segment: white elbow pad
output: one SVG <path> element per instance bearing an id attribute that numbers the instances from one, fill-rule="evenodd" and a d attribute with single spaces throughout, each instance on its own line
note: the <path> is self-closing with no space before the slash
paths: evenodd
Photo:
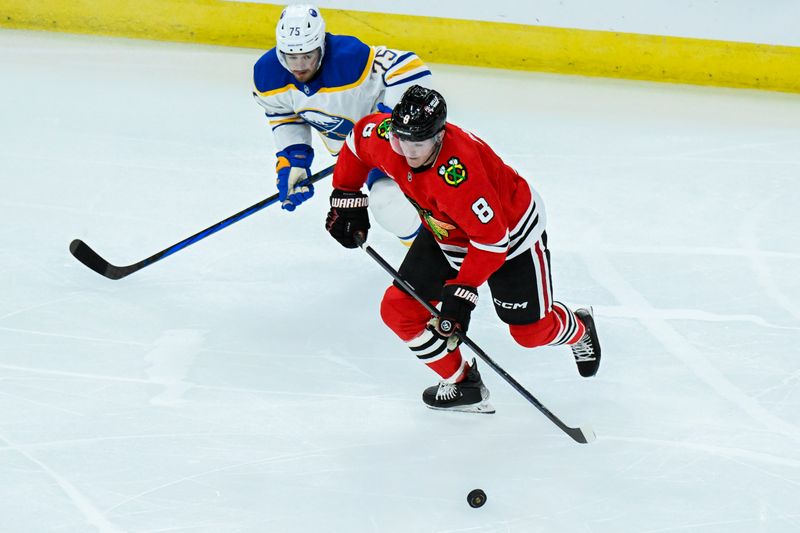
<path id="1" fill-rule="evenodd" d="M 375 181 L 370 190 L 369 208 L 373 217 L 382 228 L 394 234 L 404 242 L 409 243 L 413 240 L 421 224 L 417 211 L 404 195 L 393 179 L 387 178 Z"/>

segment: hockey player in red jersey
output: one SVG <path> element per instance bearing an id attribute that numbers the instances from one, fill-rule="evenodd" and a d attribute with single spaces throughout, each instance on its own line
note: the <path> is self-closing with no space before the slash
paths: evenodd
<path id="1" fill-rule="evenodd" d="M 422 401 L 430 408 L 479 412 L 494 412 L 474 359 L 469 363 L 462 355 L 454 331 L 466 332 L 479 295 L 477 288 L 487 281 L 498 318 L 507 324 L 514 340 L 524 347 L 569 344 L 581 376 L 595 376 L 600 362 L 600 348 L 591 309 L 570 310 L 565 304 L 553 300 L 543 202 L 536 192 L 480 138 L 446 121 L 446 102 L 438 92 L 415 85 L 405 92 L 391 114 L 372 114 L 359 121 L 348 136 L 335 169 L 326 229 L 345 247 L 356 248 L 354 234 L 368 232 L 367 196 L 361 192 L 369 170 L 375 166 L 394 179 L 416 208 L 424 225 L 401 265 L 398 273 L 424 298 L 435 305 L 441 302 L 440 319 L 433 319 L 425 308 L 395 283 L 386 290 L 381 303 L 381 317 L 419 359 L 440 376 L 440 385 L 425 389 Z"/>

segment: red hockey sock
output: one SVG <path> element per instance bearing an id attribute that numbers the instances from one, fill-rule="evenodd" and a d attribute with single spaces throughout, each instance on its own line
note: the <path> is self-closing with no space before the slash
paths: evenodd
<path id="1" fill-rule="evenodd" d="M 427 309 L 409 295 L 394 286 L 390 286 L 386 291 L 381 303 L 381 316 L 384 322 L 399 338 L 403 340 L 419 360 L 423 362 L 444 380 L 452 382 L 459 382 L 466 376 L 468 369 L 459 348 L 449 353 L 446 348 L 446 340 L 427 329 L 426 326 L 431 317 Z"/>
<path id="2" fill-rule="evenodd" d="M 579 340 L 585 334 L 585 327 L 570 309 L 560 302 L 554 302 L 551 310 L 541 319 L 533 323 L 521 325 L 509 325 L 510 333 L 517 343 L 525 347 L 533 348 L 539 346 L 550 345 L 573 344 Z"/>

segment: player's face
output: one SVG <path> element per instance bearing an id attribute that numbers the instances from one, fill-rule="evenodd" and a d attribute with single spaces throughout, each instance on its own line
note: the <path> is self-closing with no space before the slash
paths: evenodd
<path id="1" fill-rule="evenodd" d="M 292 74 L 299 82 L 304 83 L 310 81 L 318 69 L 321 51 L 319 47 L 311 52 L 295 54 L 284 53 L 283 56 Z"/>
<path id="2" fill-rule="evenodd" d="M 395 135 L 390 134 L 390 143 L 394 151 L 399 154 L 404 156 L 409 166 L 413 168 L 417 168 L 431 163 L 437 154 L 441 138 L 440 133 L 429 139 L 418 141 L 405 140 L 400 138 Z"/>

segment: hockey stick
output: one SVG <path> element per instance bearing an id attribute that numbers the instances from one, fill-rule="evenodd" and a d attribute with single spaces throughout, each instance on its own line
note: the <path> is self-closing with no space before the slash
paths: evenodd
<path id="1" fill-rule="evenodd" d="M 592 427 L 574 428 L 568 426 L 556 416 L 536 398 L 492 359 L 476 344 L 465 334 L 456 331 L 455 333 L 463 344 L 467 346 L 527 400 L 563 431 L 578 443 L 588 443 L 594 441 L 596 437 Z M 373 249 L 367 245 L 362 233 L 357 233 L 354 237 L 357 244 L 385 270 L 410 295 L 422 305 L 433 316 L 438 318 L 441 313 L 427 301 L 420 297 L 414 288 L 400 276 L 400 274 Z"/>
<path id="2" fill-rule="evenodd" d="M 92 270 L 112 280 L 117 280 L 127 276 L 149 265 L 161 260 L 190 245 L 209 236 L 234 223 L 253 214 L 278 201 L 280 195 L 276 193 L 265 199 L 165 249 L 145 259 L 133 264 L 125 266 L 115 266 L 103 258 L 88 245 L 80 239 L 76 239 L 71 242 L 69 248 L 72 255 L 79 261 Z M 312 184 L 329 175 L 333 172 L 334 166 L 332 165 L 311 176 L 301 184 Z"/>

